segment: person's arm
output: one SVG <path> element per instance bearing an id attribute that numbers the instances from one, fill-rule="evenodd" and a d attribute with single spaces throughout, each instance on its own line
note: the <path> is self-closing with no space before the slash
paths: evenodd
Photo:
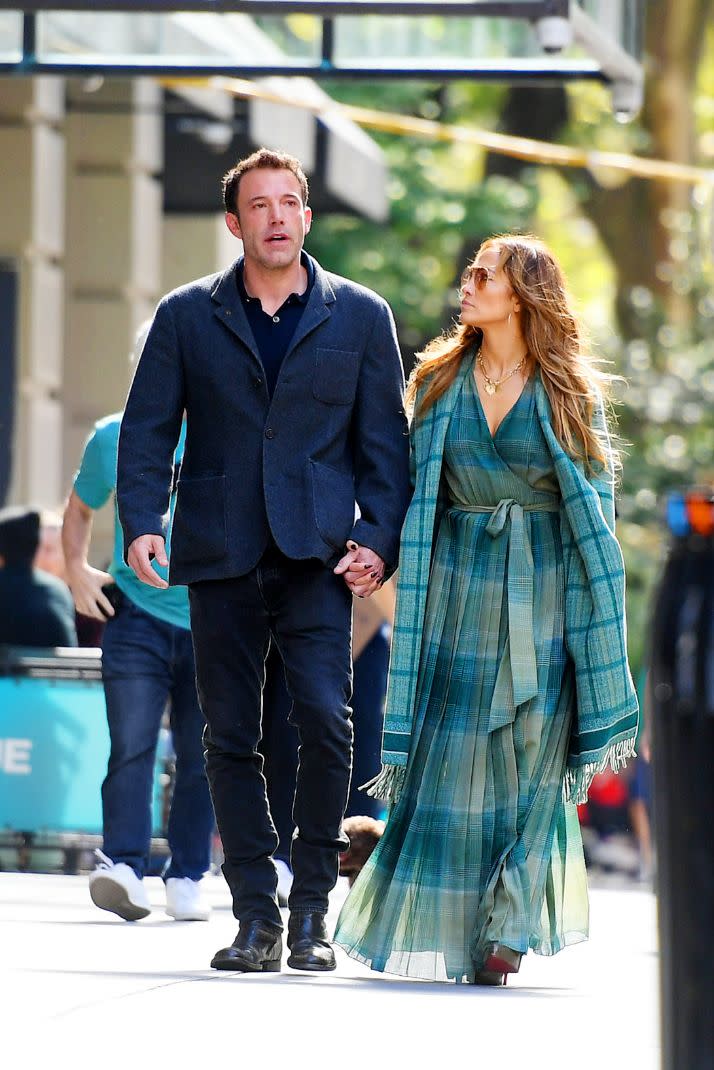
<path id="1" fill-rule="evenodd" d="M 386 303 L 380 303 L 376 309 L 372 334 L 362 361 L 355 405 L 353 430 L 354 450 L 355 496 L 360 512 L 347 544 L 349 550 L 354 543 L 358 548 L 345 576 L 352 590 L 361 595 L 373 593 L 382 579 L 393 572 L 397 564 L 400 532 L 411 492 L 409 473 L 409 431 L 404 406 L 404 380 L 393 318 Z M 350 576 L 356 579 L 353 566 L 363 560 L 369 562 L 362 586 L 350 583 Z M 378 573 L 371 583 L 373 571 Z"/>
<path id="2" fill-rule="evenodd" d="M 83 615 L 103 621 L 114 614 L 114 609 L 101 590 L 102 586 L 113 582 L 111 575 L 89 565 L 88 557 L 93 521 L 94 510 L 84 503 L 74 489 L 65 507 L 62 530 L 62 544 L 66 565 L 67 581 L 73 597 L 76 609 Z"/>
<path id="3" fill-rule="evenodd" d="M 143 581 L 155 587 L 166 587 L 167 583 L 151 568 L 152 555 L 161 564 L 166 565 L 165 532 L 173 474 L 173 457 L 179 439 L 185 402 L 183 370 L 176 328 L 169 297 L 159 304 L 142 352 L 123 415 L 119 441 L 117 473 L 117 500 L 119 516 L 124 536 L 125 559 Z"/>

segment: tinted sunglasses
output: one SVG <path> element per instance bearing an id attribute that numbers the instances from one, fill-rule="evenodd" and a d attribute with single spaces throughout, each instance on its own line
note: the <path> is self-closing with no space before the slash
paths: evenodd
<path id="1" fill-rule="evenodd" d="M 468 268 L 463 272 L 460 285 L 462 289 L 472 281 L 477 289 L 482 289 L 485 285 L 487 281 L 495 279 L 494 273 L 488 271 L 485 267 L 479 266 L 473 266 Z"/>

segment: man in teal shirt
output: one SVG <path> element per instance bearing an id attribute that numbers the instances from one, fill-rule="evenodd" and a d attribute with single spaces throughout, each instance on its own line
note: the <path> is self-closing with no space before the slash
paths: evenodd
<path id="1" fill-rule="evenodd" d="M 151 912 L 143 880 L 149 859 L 155 754 L 163 713 L 169 701 L 172 736 L 176 759 L 176 776 L 168 824 L 171 857 L 164 874 L 168 914 L 179 920 L 207 920 L 209 911 L 201 894 L 200 880 L 209 866 L 214 817 L 205 773 L 202 741 L 203 719 L 197 699 L 187 591 L 186 587 L 153 588 L 139 581 L 123 559 L 123 537 L 115 510 L 114 550 L 108 573 L 89 566 L 88 555 L 94 511 L 104 505 L 115 492 L 117 451 L 121 412 L 99 420 L 89 436 L 64 514 L 62 537 L 69 583 L 78 612 L 106 621 L 102 646 L 103 679 L 111 744 L 108 768 L 102 789 L 104 843 L 97 869 L 90 875 L 90 894 L 95 904 L 128 920 L 138 920 Z M 181 461 L 185 434 L 184 428 L 174 457 L 176 471 Z"/>

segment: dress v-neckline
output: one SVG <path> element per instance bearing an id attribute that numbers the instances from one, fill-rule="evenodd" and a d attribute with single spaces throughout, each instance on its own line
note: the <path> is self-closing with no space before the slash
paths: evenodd
<path id="1" fill-rule="evenodd" d="M 526 380 L 519 395 L 500 421 L 492 433 L 483 405 L 473 369 L 470 373 L 472 388 L 476 396 L 480 414 L 486 426 L 491 441 L 494 442 L 500 431 L 522 399 L 533 377 L 529 376 Z"/>

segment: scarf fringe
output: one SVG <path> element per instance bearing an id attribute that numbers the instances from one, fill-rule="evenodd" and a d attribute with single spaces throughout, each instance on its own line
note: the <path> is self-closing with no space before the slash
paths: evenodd
<path id="1" fill-rule="evenodd" d="M 600 760 L 576 767 L 568 767 L 564 777 L 563 788 L 564 800 L 579 805 L 586 803 L 590 787 L 595 776 L 609 767 L 616 773 L 624 769 L 628 761 L 636 756 L 635 747 L 635 737 L 617 742 L 609 747 Z"/>
<path id="2" fill-rule="evenodd" d="M 364 791 L 371 797 L 385 801 L 392 805 L 396 804 L 401 794 L 406 776 L 406 766 L 400 765 L 383 765 L 380 773 L 371 780 L 360 786 L 359 790 Z"/>

